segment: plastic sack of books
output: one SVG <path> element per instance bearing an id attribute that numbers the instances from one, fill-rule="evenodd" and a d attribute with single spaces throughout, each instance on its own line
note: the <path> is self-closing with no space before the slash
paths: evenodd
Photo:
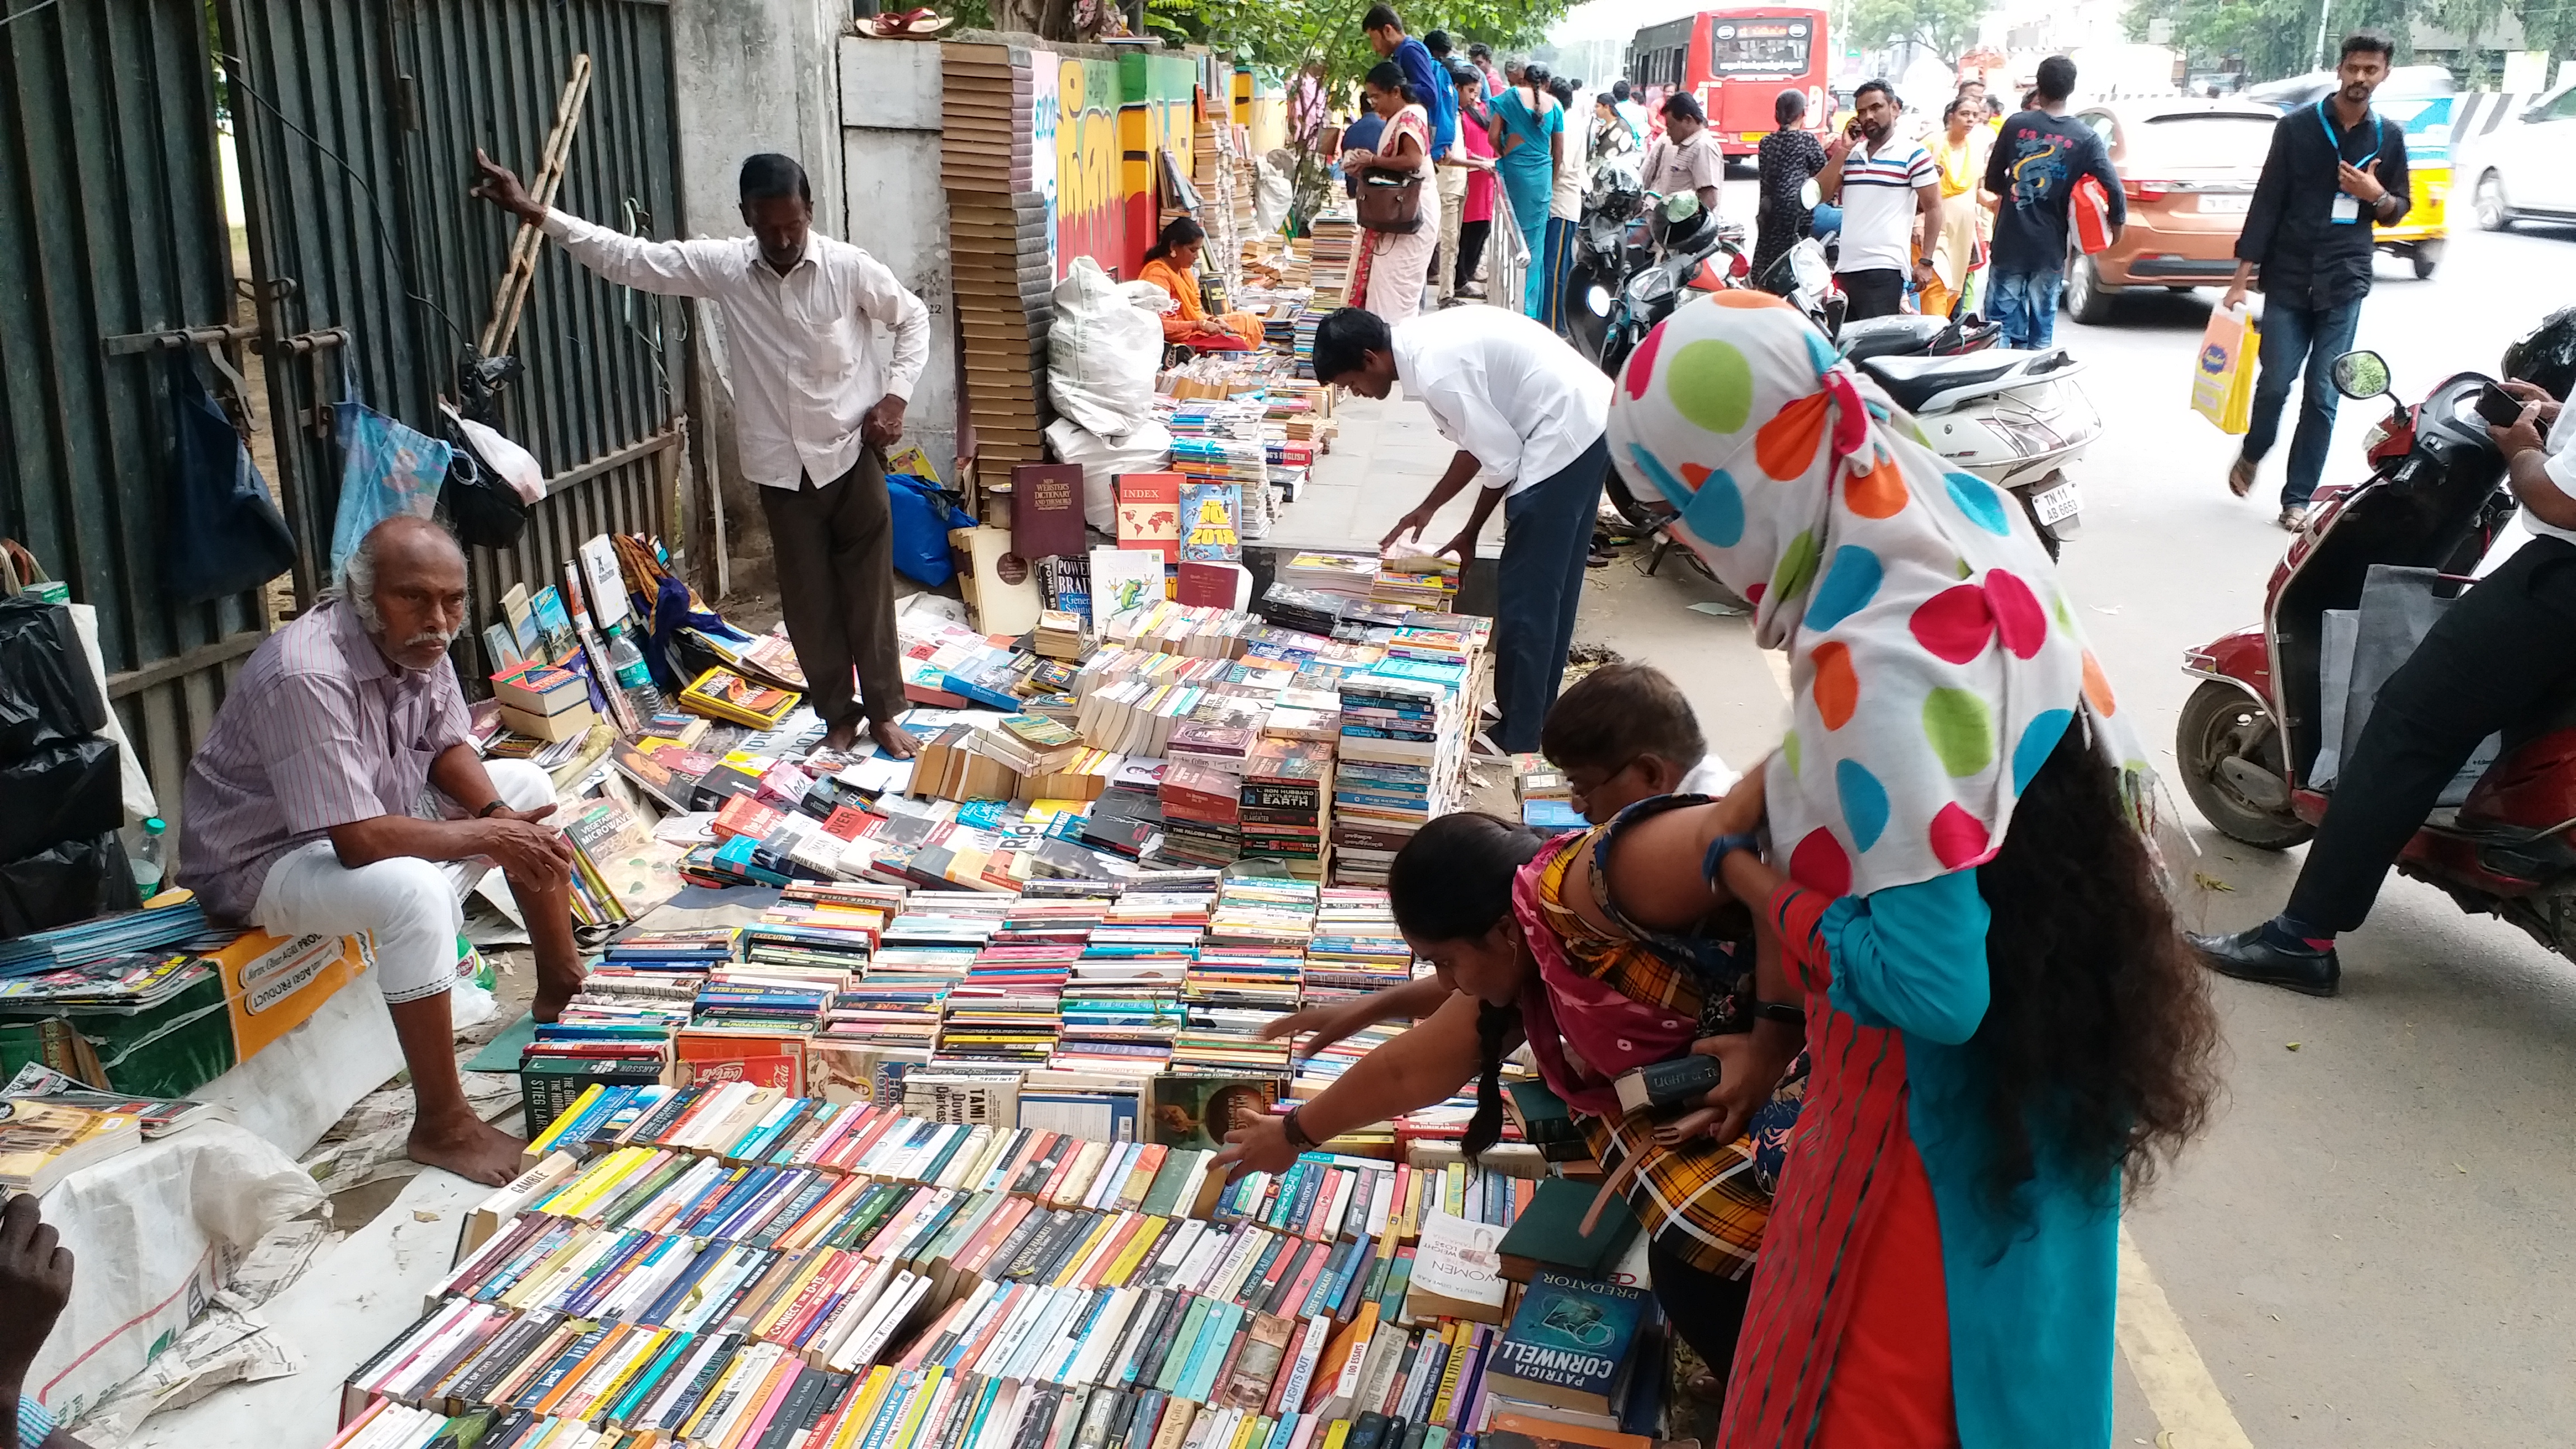
<path id="1" fill-rule="evenodd" d="M 1114 479 L 1120 473 L 1160 471 L 1168 465 L 1174 438 L 1161 422 L 1148 420 L 1114 440 L 1091 432 L 1067 418 L 1059 418 L 1045 429 L 1045 439 L 1056 460 L 1082 467 L 1084 474 L 1084 514 L 1087 525 L 1104 533 L 1115 533 L 1117 503 Z"/>
<path id="2" fill-rule="evenodd" d="M 1054 294 L 1055 315 L 1049 332 L 1049 394 L 1059 414 L 1104 437 L 1122 437 L 1153 414 L 1156 372 L 1163 350 L 1159 317 L 1130 302 L 1120 286 L 1092 258 L 1076 258 Z"/>
<path id="3" fill-rule="evenodd" d="M 88 736 L 107 724 L 104 700 L 79 648 L 70 607 L 21 596 L 0 601 L 0 759 L 14 759 L 43 745 Z"/>

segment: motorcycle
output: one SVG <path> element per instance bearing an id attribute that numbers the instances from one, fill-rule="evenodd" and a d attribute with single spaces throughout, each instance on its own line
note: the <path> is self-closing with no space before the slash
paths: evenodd
<path id="1" fill-rule="evenodd" d="M 2068 472 L 2102 430 L 2101 419 L 2074 378 L 2084 365 L 2062 348 L 2028 351 L 1996 348 L 2001 328 L 1957 307 L 1949 317 L 1908 314 L 1847 322 L 1821 245 L 1803 239 L 1771 267 L 1764 286 L 1786 297 L 1835 343 L 1838 352 L 1917 419 L 1928 445 L 1952 465 L 2013 493 L 2053 559 L 2079 528 L 2080 495 Z"/>
<path id="2" fill-rule="evenodd" d="M 1653 263 L 1655 248 L 1642 223 L 1648 202 L 1647 194 L 1618 180 L 1609 180 L 1587 196 L 1578 238 L 1577 253 L 1569 273 L 1565 310 L 1569 339 L 1586 359 L 1599 366 L 1611 331 L 1612 300 L 1621 295 L 1629 278 Z"/>
<path id="3" fill-rule="evenodd" d="M 1744 226 L 1719 221 L 1700 210 L 1689 192 L 1656 202 L 1649 194 L 1639 194 L 1664 214 L 1668 226 L 1660 245 L 1639 256 L 1627 229 L 1634 221 L 1617 223 L 1616 237 L 1607 207 L 1586 225 L 1583 256 L 1569 277 L 1567 309 L 1578 349 L 1615 379 L 1644 337 L 1692 293 L 1741 286 L 1750 273 Z M 1617 512 L 1631 526 L 1663 538 L 1650 574 L 1673 545 L 1660 527 L 1670 516 L 1638 499 L 1615 468 L 1606 480 L 1605 491 Z"/>
<path id="4" fill-rule="evenodd" d="M 2184 673 L 2203 681 L 2184 705 L 2175 746 L 2185 789 L 2203 816 L 2223 834 L 2249 845 L 2278 851 L 2307 841 L 2323 817 L 2332 782 L 2319 783 L 2321 755 L 2343 743 L 2325 739 L 2328 613 L 2358 608 L 2373 565 L 2433 571 L 2445 586 L 2466 583 L 2518 506 L 2506 484 L 2506 466 L 2473 405 L 2490 380 L 2471 372 L 2450 377 L 2410 409 L 2390 391 L 2390 370 L 2377 353 L 2357 350 L 2336 359 L 2329 372 L 2337 391 L 2358 401 L 2389 397 L 2393 409 L 2364 445 L 2371 475 L 2356 486 L 2321 490 L 2309 520 L 2270 577 L 2262 623 L 2185 652 Z M 2437 808 L 2398 857 L 2397 870 L 2445 890 L 2463 910 L 2491 914 L 2519 926 L 2550 950 L 2576 957 L 2576 696 L 2569 695 L 2503 731 L 2502 750 L 2455 807 Z"/>

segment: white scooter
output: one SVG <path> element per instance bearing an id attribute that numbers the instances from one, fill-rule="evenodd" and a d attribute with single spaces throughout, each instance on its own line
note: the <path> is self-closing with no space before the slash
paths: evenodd
<path id="1" fill-rule="evenodd" d="M 2102 431 L 2101 417 L 2074 378 L 2084 365 L 2061 347 L 2034 351 L 1990 348 L 1947 355 L 1875 351 L 1860 341 L 1899 319 L 1875 319 L 1834 328 L 1841 309 L 1830 302 L 1834 284 L 1821 247 L 1809 239 L 1792 248 L 1772 270 L 1788 269 L 1783 293 L 1841 345 L 1853 364 L 1917 419 L 1929 446 L 1947 462 L 2010 491 L 2020 500 L 2052 558 L 2078 530 L 2081 500 L 2070 471 Z M 1914 329 L 1937 325 L 1930 319 L 1908 318 Z"/>

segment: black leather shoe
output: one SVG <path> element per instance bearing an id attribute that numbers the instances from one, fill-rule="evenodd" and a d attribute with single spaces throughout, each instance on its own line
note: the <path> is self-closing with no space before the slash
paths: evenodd
<path id="1" fill-rule="evenodd" d="M 2339 992 L 2340 964 L 2334 948 L 2315 953 L 2287 951 L 2262 939 L 2262 926 L 2234 935 L 2220 936 L 2186 932 L 2186 938 L 2212 970 L 2237 979 L 2280 987 L 2312 996 L 2331 997 Z"/>

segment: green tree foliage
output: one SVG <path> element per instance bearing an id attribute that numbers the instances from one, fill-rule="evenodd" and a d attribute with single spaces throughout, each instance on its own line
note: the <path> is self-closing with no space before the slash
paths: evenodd
<path id="1" fill-rule="evenodd" d="M 2318 0 L 2131 0 L 2124 17 L 2131 39 L 2148 39 L 2150 22 L 2161 19 L 2171 22 L 2171 43 L 2183 51 L 2194 72 L 2240 66 L 2250 81 L 2259 82 L 2309 72 L 2330 61 L 2334 40 L 2355 29 L 2373 29 L 2396 41 L 2399 64 L 2412 62 L 2409 18 L 2420 19 L 2462 38 L 2474 51 L 2490 47 L 2505 15 L 2519 18 L 2528 47 L 2561 56 L 2576 52 L 2576 0 L 2329 0 L 2324 15 L 2325 58 L 2320 62 Z M 2470 74 L 2459 77 L 2468 86 L 2494 85 L 2498 76 Z"/>
<path id="2" fill-rule="evenodd" d="M 1147 0 L 1146 23 L 1150 32 L 1179 43 L 1197 44 L 1292 76 L 1309 63 L 1322 61 L 1327 92 L 1345 107 L 1355 103 L 1358 79 L 1378 61 L 1359 25 L 1373 0 Z M 1436 29 L 1448 32 L 1461 59 L 1469 42 L 1483 41 L 1503 54 L 1527 48 L 1570 8 L 1572 0 L 1436 0 L 1436 4 L 1395 2 L 1409 34 L 1419 37 Z M 1327 162 L 1309 150 L 1297 156 L 1292 213 L 1298 231 L 1326 199 L 1329 178 Z"/>
<path id="3" fill-rule="evenodd" d="M 1911 43 L 1928 50 L 1943 61 L 1954 64 L 1974 42 L 1987 5 L 1986 0 L 1849 0 L 1839 20 L 1845 33 L 1864 51 Z"/>

